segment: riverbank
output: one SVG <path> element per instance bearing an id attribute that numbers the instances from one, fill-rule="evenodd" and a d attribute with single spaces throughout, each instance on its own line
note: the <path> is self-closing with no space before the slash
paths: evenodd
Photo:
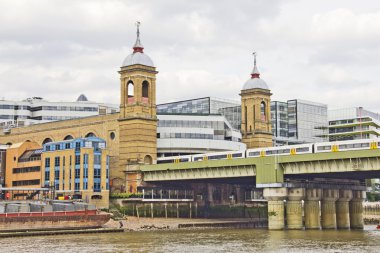
<path id="1" fill-rule="evenodd" d="M 172 230 L 190 228 L 218 228 L 222 227 L 245 228 L 249 227 L 252 228 L 266 228 L 267 224 L 266 220 L 262 219 L 243 219 L 239 218 L 233 219 L 218 219 L 176 218 L 140 218 L 129 216 L 125 219 L 121 220 L 111 220 L 102 227 L 109 228 L 123 228 L 127 231 L 136 231 L 159 230 Z"/>

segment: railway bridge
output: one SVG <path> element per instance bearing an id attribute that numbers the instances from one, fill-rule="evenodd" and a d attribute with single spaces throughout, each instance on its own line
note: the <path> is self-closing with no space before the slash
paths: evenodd
<path id="1" fill-rule="evenodd" d="M 340 152 L 318 153 L 295 155 L 281 155 L 251 158 L 200 161 L 194 162 L 147 165 L 141 167 L 143 181 L 148 184 L 172 186 L 185 185 L 192 187 L 197 195 L 197 189 L 202 189 L 207 193 L 205 197 L 209 202 L 214 202 L 216 185 L 226 185 L 218 193 L 237 202 L 242 201 L 245 193 L 245 200 L 263 197 L 268 203 L 268 221 L 269 229 L 321 229 L 363 229 L 363 201 L 365 197 L 365 179 L 380 178 L 380 151 L 375 149 L 371 150 L 357 150 Z M 246 190 L 250 187 L 255 194 L 247 198 L 247 190 L 243 195 L 242 188 Z"/>

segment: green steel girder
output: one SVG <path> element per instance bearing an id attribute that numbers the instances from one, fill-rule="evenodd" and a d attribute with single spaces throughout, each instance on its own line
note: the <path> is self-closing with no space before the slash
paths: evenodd
<path id="1" fill-rule="evenodd" d="M 373 150 L 366 150 L 318 153 L 311 154 L 280 156 L 274 156 L 239 159 L 201 161 L 195 162 L 148 165 L 142 165 L 141 170 L 144 176 L 144 181 L 159 181 L 188 180 L 220 178 L 256 176 L 256 184 L 282 183 L 284 179 L 284 175 L 324 173 L 350 172 L 367 171 L 376 171 L 380 170 L 380 150 L 375 149 Z"/>

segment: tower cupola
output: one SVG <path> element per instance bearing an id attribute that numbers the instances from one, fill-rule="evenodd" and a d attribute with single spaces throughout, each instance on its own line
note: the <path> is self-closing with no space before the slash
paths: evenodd
<path id="1" fill-rule="evenodd" d="M 256 60 L 256 52 L 253 53 L 254 57 L 254 65 L 253 69 L 251 73 L 251 78 L 246 81 L 243 87 L 243 90 L 254 89 L 258 88 L 261 89 L 265 89 L 269 90 L 269 88 L 265 81 L 260 78 L 260 74 L 257 67 Z"/>

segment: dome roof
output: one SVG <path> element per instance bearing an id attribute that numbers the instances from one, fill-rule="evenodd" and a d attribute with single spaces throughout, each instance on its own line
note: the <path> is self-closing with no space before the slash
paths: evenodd
<path id="1" fill-rule="evenodd" d="M 137 30 L 137 36 L 136 41 L 133 47 L 133 53 L 127 56 L 123 62 L 122 67 L 134 65 L 139 64 L 147 66 L 154 67 L 153 61 L 152 61 L 150 57 L 143 52 L 144 48 L 140 40 L 140 34 L 139 30 L 140 22 L 138 21 L 136 22 Z"/>
<path id="2" fill-rule="evenodd" d="M 134 64 L 139 64 L 147 66 L 154 67 L 153 61 L 152 61 L 150 57 L 142 52 L 139 52 L 137 51 L 127 56 L 123 62 L 122 67 L 127 66 L 136 65 Z"/>
<path id="3" fill-rule="evenodd" d="M 259 78 L 250 78 L 250 79 L 246 81 L 243 87 L 243 90 L 253 89 L 257 88 L 262 89 L 268 89 L 269 91 L 269 88 L 265 81 Z"/>
<path id="4" fill-rule="evenodd" d="M 77 98 L 77 102 L 81 102 L 88 101 L 87 97 L 83 94 L 82 94 Z"/>
<path id="5" fill-rule="evenodd" d="M 254 67 L 251 73 L 251 78 L 245 82 L 244 87 L 243 85 L 243 90 L 256 89 L 265 89 L 269 90 L 269 88 L 265 81 L 261 79 L 260 78 L 260 74 L 257 68 L 256 61 L 256 53 L 253 53 L 254 57 Z"/>

